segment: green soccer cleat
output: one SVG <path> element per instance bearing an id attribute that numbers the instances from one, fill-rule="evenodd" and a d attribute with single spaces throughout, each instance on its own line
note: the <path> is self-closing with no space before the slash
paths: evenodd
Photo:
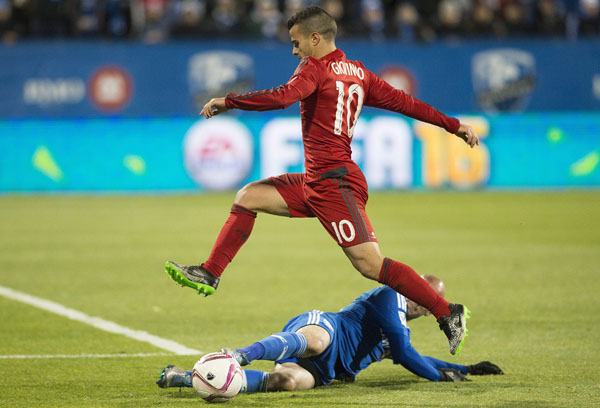
<path id="1" fill-rule="evenodd" d="M 466 321 L 470 316 L 470 311 L 465 306 L 458 304 L 450 304 L 450 315 L 441 317 L 439 320 L 439 326 L 441 330 L 443 330 L 449 341 L 450 353 L 454 355 L 458 354 L 461 350 L 466 336 L 467 336 L 468 331 L 466 327 Z"/>
<path id="2" fill-rule="evenodd" d="M 180 387 L 192 387 L 191 377 L 191 373 L 188 372 L 173 365 L 169 365 L 165 368 L 163 368 L 159 378 L 155 383 L 161 388 Z"/>
<path id="3" fill-rule="evenodd" d="M 213 294 L 217 289 L 220 279 L 209 272 L 200 266 L 186 266 L 170 261 L 165 263 L 166 273 L 176 282 L 184 287 L 186 286 L 192 288 L 200 294 L 204 294 L 206 296 Z"/>

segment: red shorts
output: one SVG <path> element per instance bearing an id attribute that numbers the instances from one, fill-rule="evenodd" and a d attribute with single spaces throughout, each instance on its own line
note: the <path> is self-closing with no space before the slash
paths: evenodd
<path id="1" fill-rule="evenodd" d="M 306 182 L 306 173 L 290 173 L 270 178 L 288 206 L 291 217 L 316 217 L 339 245 L 343 247 L 348 247 L 367 242 L 377 242 L 373 229 L 366 213 L 365 208 L 368 198 L 368 188 L 364 176 L 358 167 L 353 171 L 349 173 L 345 166 L 323 173 L 320 180 Z"/>

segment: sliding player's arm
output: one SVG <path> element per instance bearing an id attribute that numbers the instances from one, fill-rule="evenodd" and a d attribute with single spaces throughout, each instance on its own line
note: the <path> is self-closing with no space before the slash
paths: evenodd
<path id="1" fill-rule="evenodd" d="M 429 361 L 418 353 L 412 346 L 410 340 L 410 330 L 406 324 L 406 317 L 405 313 L 406 303 L 397 293 L 387 287 L 386 289 L 380 291 L 370 299 L 373 305 L 373 309 L 377 317 L 378 324 L 382 331 L 384 336 L 384 349 L 390 354 L 389 356 L 395 364 L 400 364 L 407 369 L 417 375 L 432 381 L 464 381 L 466 379 L 462 373 L 453 369 L 445 368 L 439 369 Z"/>
<path id="2" fill-rule="evenodd" d="M 406 328 L 396 333 L 391 332 L 386 334 L 387 340 L 389 344 L 390 358 L 397 364 L 401 364 L 410 371 L 422 377 L 435 381 L 469 381 L 463 376 L 468 374 L 473 375 L 500 375 L 504 374 L 501 368 L 487 360 L 476 364 L 467 366 L 448 362 L 431 357 L 420 355 L 412 346 L 410 342 L 410 329 Z"/>
<path id="3" fill-rule="evenodd" d="M 438 370 L 449 369 L 453 369 L 459 371 L 464 374 L 477 375 L 502 375 L 504 374 L 501 368 L 495 364 L 488 361 L 483 361 L 476 364 L 466 366 L 448 362 L 427 356 L 422 356 L 427 362 Z"/>
<path id="4" fill-rule="evenodd" d="M 429 105 L 401 91 L 394 88 L 371 72 L 367 70 L 369 88 L 367 94 L 365 105 L 393 111 L 421 121 L 435 125 L 440 127 L 464 140 L 469 146 L 473 147 L 479 144 L 479 138 L 471 127 L 465 124 L 461 124 L 458 119 L 447 116 Z"/>
<path id="5" fill-rule="evenodd" d="M 412 346 L 410 342 L 410 330 L 407 328 L 401 332 L 386 332 L 389 343 L 391 358 L 395 364 L 401 364 L 403 367 L 417 375 L 432 381 L 469 381 L 464 375 L 467 374 L 467 367 L 458 365 L 436 364 L 442 360 L 436 362 L 431 360 L 425 356 L 420 355 Z"/>
<path id="6" fill-rule="evenodd" d="M 398 294 L 389 288 L 385 288 L 370 298 L 378 323 L 384 335 L 384 350 L 390 354 L 389 356 L 395 364 L 400 364 L 407 369 L 417 375 L 432 381 L 450 381 L 444 373 L 432 365 L 412 347 L 410 340 L 410 330 L 406 324 L 406 317 L 405 312 L 406 304 Z"/>

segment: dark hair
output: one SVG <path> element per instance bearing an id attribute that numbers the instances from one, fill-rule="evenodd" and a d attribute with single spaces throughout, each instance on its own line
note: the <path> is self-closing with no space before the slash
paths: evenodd
<path id="1" fill-rule="evenodd" d="M 309 35 L 314 32 L 318 33 L 328 40 L 333 40 L 337 33 L 337 24 L 331 15 L 321 8 L 317 6 L 310 6 L 303 9 L 298 12 L 288 20 L 288 30 L 292 28 L 295 25 L 299 25 L 302 34 Z"/>

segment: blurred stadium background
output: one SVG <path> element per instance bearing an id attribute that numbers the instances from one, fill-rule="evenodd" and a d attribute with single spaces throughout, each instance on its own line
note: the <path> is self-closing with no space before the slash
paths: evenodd
<path id="1" fill-rule="evenodd" d="M 480 379 L 462 387 L 435 387 L 383 364 L 364 373 L 356 384 L 342 390 L 337 386 L 292 396 L 246 396 L 232 401 L 233 406 L 392 406 L 402 401 L 409 406 L 599 406 L 597 367 L 600 362 L 597 267 L 600 259 L 600 13 L 599 0 L 126 0 L 0 0 L 0 265 L 0 287 L 18 290 L 204 351 L 247 343 L 279 329 L 292 315 L 316 308 L 334 311 L 374 284 L 350 271 L 350 267 L 317 223 L 263 217 L 214 297 L 203 299 L 175 286 L 162 272 L 162 262 L 171 258 L 186 263 L 196 262 L 208 251 L 227 214 L 235 189 L 252 180 L 303 169 L 299 106 L 271 113 L 232 112 L 206 122 L 196 114 L 210 97 L 273 87 L 287 81 L 297 64 L 287 37 L 286 18 L 306 4 L 320 4 L 338 19 L 340 30 L 337 45 L 391 84 L 474 126 L 481 138 L 480 148 L 470 149 L 446 133 L 404 117 L 365 108 L 354 135 L 354 157 L 365 172 L 371 188 L 370 215 L 386 254 L 415 266 L 418 271 L 441 271 L 452 297 L 462 299 L 475 311 L 468 346 L 457 362 L 490 359 L 506 369 L 504 378 Z M 196 356 L 157 356 L 154 346 L 93 329 L 0 296 L 0 373 L 0 401 L 9 406 L 176 406 L 198 404 L 189 394 L 161 393 L 153 384 L 154 377 L 167 362 L 191 367 Z M 442 359 L 449 356 L 433 321 L 415 322 L 415 348 Z M 213 320 L 211 310 L 236 310 Z"/>
<path id="2" fill-rule="evenodd" d="M 298 107 L 266 114 L 232 113 L 213 123 L 198 120 L 197 112 L 210 97 L 268 88 L 286 82 L 296 65 L 286 33 L 287 16 L 306 4 L 320 4 L 337 17 L 340 24 L 339 46 L 395 86 L 449 114 L 468 118 L 482 136 L 482 148 L 469 150 L 443 133 L 404 118 L 366 109 L 355 135 L 355 158 L 364 169 L 372 189 L 441 188 L 557 188 L 600 185 L 598 135 L 600 131 L 600 10 L 598 0 L 504 0 L 342 1 L 142 0 L 0 0 L 0 31 L 5 44 L 0 47 L 0 146 L 3 156 L 0 166 L 0 192 L 33 192 L 198 191 L 234 189 L 248 181 L 302 168 Z"/>

